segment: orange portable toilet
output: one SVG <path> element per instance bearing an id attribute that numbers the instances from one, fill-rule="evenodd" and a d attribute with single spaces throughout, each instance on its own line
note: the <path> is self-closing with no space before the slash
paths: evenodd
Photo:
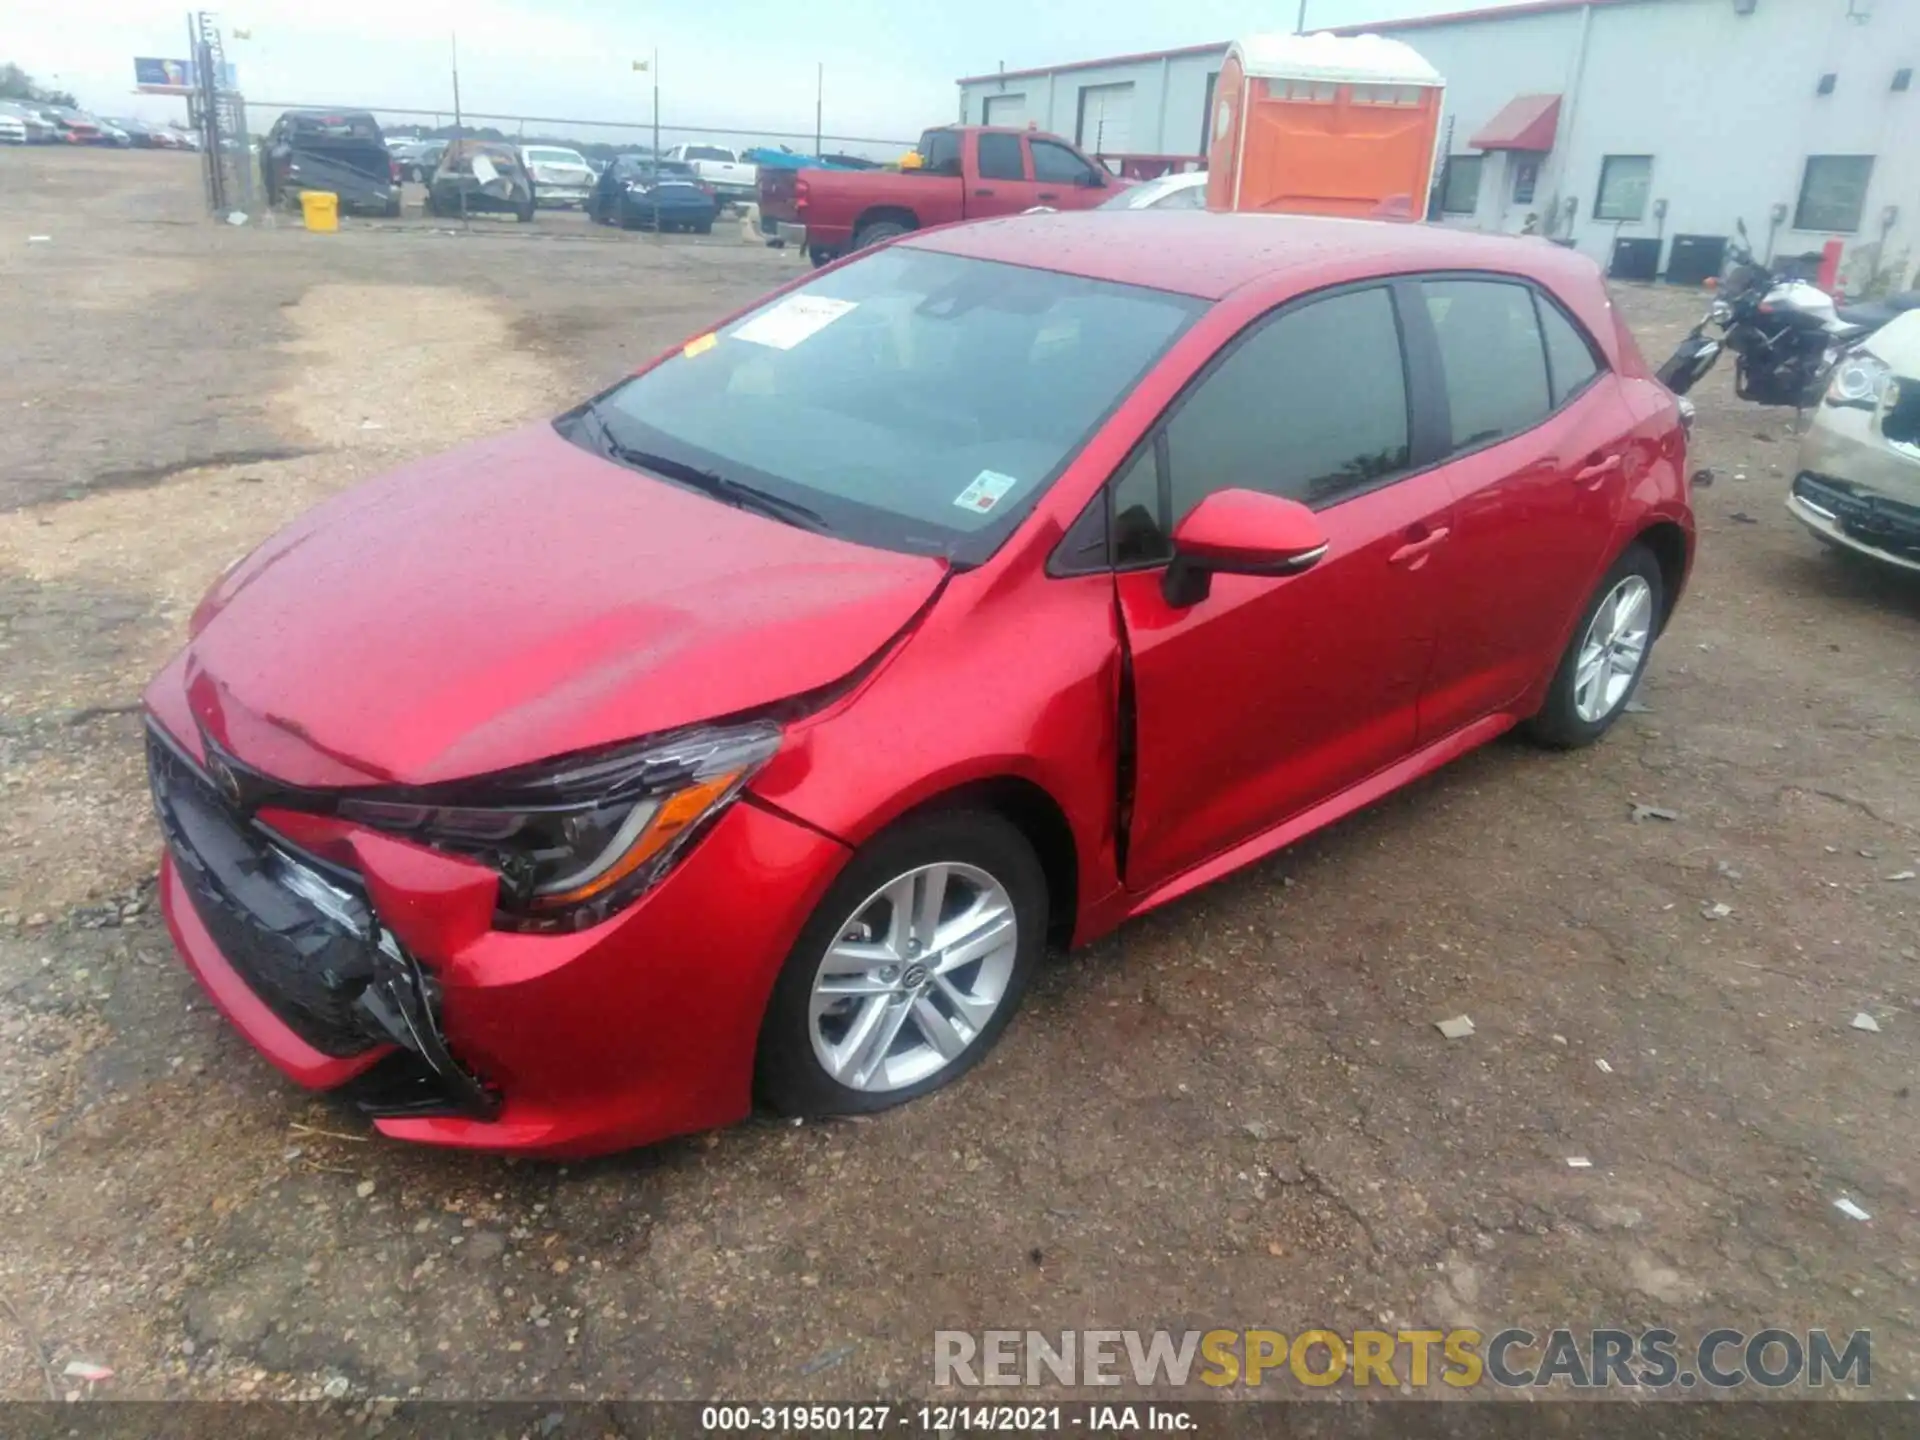
<path id="1" fill-rule="evenodd" d="M 1315 35 L 1256 35 L 1233 43 L 1219 75 L 1210 140 L 1207 203 L 1210 209 L 1408 218 L 1425 215 L 1445 86 L 1442 76 L 1408 44 L 1378 35 Z"/>

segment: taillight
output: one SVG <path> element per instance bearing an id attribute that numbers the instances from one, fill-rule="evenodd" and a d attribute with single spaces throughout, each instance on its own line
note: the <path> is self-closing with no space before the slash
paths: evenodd
<path id="1" fill-rule="evenodd" d="M 796 211 L 803 210 L 809 206 L 809 183 L 803 178 L 796 177 L 794 184 L 794 207 Z"/>

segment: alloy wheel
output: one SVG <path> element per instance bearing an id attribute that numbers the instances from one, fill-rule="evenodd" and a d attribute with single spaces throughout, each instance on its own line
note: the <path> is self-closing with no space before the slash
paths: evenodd
<path id="1" fill-rule="evenodd" d="M 1653 593 L 1645 577 L 1632 573 L 1621 580 L 1599 604 L 1582 641 L 1573 677 L 1574 710 L 1581 721 L 1591 725 L 1606 719 L 1626 699 L 1638 675 L 1650 642 L 1653 619 Z"/>
<path id="2" fill-rule="evenodd" d="M 1018 955 L 1018 921 L 1006 886 L 982 869 L 958 862 L 920 866 L 894 878 L 864 900 L 838 929 L 815 973 L 809 1005 L 809 1032 L 815 1057 L 829 1076 L 854 1091 L 880 1093 L 920 1083 L 954 1063 L 984 1031 L 1005 998 Z"/>

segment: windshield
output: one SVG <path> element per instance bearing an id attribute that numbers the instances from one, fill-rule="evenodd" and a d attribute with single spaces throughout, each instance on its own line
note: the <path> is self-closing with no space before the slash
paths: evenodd
<path id="1" fill-rule="evenodd" d="M 684 149 L 684 158 L 689 161 L 699 160 L 706 161 L 733 162 L 735 158 L 732 152 L 721 148 L 708 146 L 689 146 Z"/>
<path id="2" fill-rule="evenodd" d="M 530 147 L 523 152 L 528 163 L 564 165 L 569 165 L 585 168 L 586 162 L 579 153 L 567 149 L 540 147 Z"/>
<path id="3" fill-rule="evenodd" d="M 978 564 L 992 553 L 1100 423 L 1205 305 L 1192 297 L 896 245 L 824 276 L 760 308 L 611 391 L 597 406 L 610 437 L 621 446 L 710 471 L 817 512 L 827 530 L 864 543 Z"/>

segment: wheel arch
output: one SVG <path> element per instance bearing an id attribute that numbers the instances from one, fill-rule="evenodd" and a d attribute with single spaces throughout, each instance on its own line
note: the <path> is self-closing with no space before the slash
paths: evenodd
<path id="1" fill-rule="evenodd" d="M 1685 529 L 1674 520 L 1659 519 L 1645 525 L 1637 531 L 1631 543 L 1642 545 L 1652 553 L 1660 569 L 1662 585 L 1662 612 L 1659 618 L 1660 627 L 1663 632 L 1675 609 L 1689 574 L 1691 555 L 1691 540 Z"/>
<path id="2" fill-rule="evenodd" d="M 1032 846 L 1046 879 L 1049 906 L 1048 943 L 1063 949 L 1071 943 L 1077 925 L 1080 884 L 1080 849 L 1062 806 L 1048 790 L 1030 778 L 1011 774 L 997 774 L 966 780 L 922 797 L 862 838 L 861 844 L 870 843 L 874 835 L 931 814 L 982 809 L 1010 822 Z"/>

